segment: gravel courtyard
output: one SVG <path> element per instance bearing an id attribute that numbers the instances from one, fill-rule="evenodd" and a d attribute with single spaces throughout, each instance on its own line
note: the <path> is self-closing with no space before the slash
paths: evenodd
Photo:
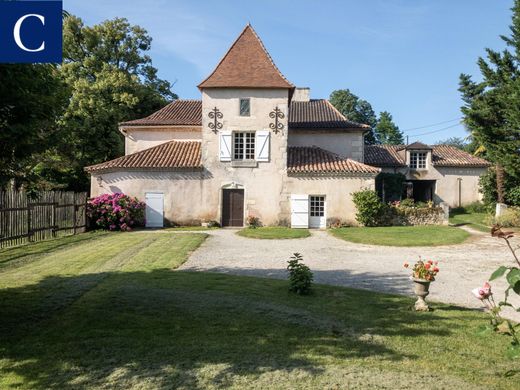
<path id="1" fill-rule="evenodd" d="M 209 231 L 210 236 L 200 248 L 195 251 L 179 270 L 205 271 L 275 278 L 286 278 L 286 263 L 292 253 L 299 252 L 303 255 L 304 261 L 314 273 L 315 282 L 320 283 L 352 287 L 408 295 L 412 295 L 412 287 L 409 278 L 409 271 L 403 268 L 404 261 L 412 263 L 421 256 L 425 259 L 438 260 L 441 271 L 431 287 L 429 299 L 475 308 L 481 307 L 480 301 L 473 297 L 470 290 L 481 285 L 499 265 L 509 264 L 511 257 L 503 241 L 478 232 L 464 244 L 434 247 L 388 247 L 351 243 L 333 237 L 325 231 L 313 230 L 311 237 L 303 239 L 277 240 L 265 240 L 245 238 L 235 234 L 237 230 L 225 229 Z M 497 293 L 501 292 L 506 283 L 496 281 L 492 283 Z M 510 317 L 519 320 L 520 316 L 516 313 L 508 313 Z M 496 295 L 500 300 L 501 294 Z"/>

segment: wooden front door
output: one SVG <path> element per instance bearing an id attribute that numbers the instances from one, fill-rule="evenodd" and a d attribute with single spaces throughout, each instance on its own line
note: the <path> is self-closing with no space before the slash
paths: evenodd
<path id="1" fill-rule="evenodd" d="M 244 225 L 244 189 L 223 189 L 222 216 L 222 226 L 224 227 L 228 226 L 241 227 Z"/>

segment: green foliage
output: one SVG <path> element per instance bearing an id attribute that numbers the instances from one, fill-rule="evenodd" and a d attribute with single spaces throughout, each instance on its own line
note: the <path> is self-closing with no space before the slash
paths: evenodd
<path id="1" fill-rule="evenodd" d="M 464 138 L 458 137 L 450 137 L 446 139 L 436 142 L 436 145 L 447 145 L 455 147 L 459 149 L 464 150 L 468 147 L 468 143 L 467 142 Z"/>
<path id="2" fill-rule="evenodd" d="M 506 200 L 508 204 L 516 206 L 520 206 L 520 186 L 516 186 L 508 190 L 506 194 Z"/>
<path id="3" fill-rule="evenodd" d="M 488 207 L 483 203 L 479 201 L 477 201 L 466 205 L 462 208 L 468 213 L 485 213 L 489 211 L 489 207 Z"/>
<path id="4" fill-rule="evenodd" d="M 41 160 L 41 154 L 58 140 L 56 129 L 56 119 L 60 116 L 67 101 L 67 92 L 65 86 L 60 78 L 56 67 L 44 64 L 0 64 L 0 188 L 6 185 L 10 180 L 14 180 L 16 186 L 25 185 L 31 185 L 38 181 L 38 174 L 35 170 Z M 49 189 L 47 186 L 38 189 Z"/>
<path id="5" fill-rule="evenodd" d="M 64 173 L 59 166 L 51 165 L 48 169 L 51 175 L 61 176 L 69 188 L 82 189 L 88 187 L 88 179 L 83 167 L 120 156 L 124 151 L 123 137 L 118 130 L 118 123 L 123 121 L 145 116 L 165 105 L 167 101 L 177 97 L 171 91 L 171 85 L 166 81 L 159 79 L 147 53 L 151 45 L 151 38 L 145 30 L 138 26 L 132 26 L 125 18 L 115 18 L 90 27 L 85 25 L 79 17 L 69 16 L 64 20 L 63 35 L 63 52 L 64 60 L 60 70 L 61 76 L 70 89 L 70 100 L 59 122 L 61 138 L 56 153 L 66 161 L 67 169 Z"/>
<path id="6" fill-rule="evenodd" d="M 385 212 L 387 208 L 386 204 L 382 203 L 376 192 L 372 190 L 362 190 L 352 194 L 353 201 L 357 208 L 356 219 L 362 226 L 377 226 L 381 225 Z"/>
<path id="7" fill-rule="evenodd" d="M 464 105 L 461 109 L 464 115 L 464 122 L 475 140 L 485 151 L 487 159 L 504 168 L 505 176 L 520 179 L 520 160 L 517 155 L 520 148 L 520 23 L 520 1 L 516 0 L 512 9 L 513 13 L 510 35 L 500 37 L 505 41 L 507 48 L 501 52 L 487 49 L 487 59 L 479 58 L 478 63 L 483 81 L 479 82 L 472 81 L 471 76 L 464 74 L 460 75 L 459 91 L 461 92 Z"/>
<path id="8" fill-rule="evenodd" d="M 506 227 L 520 227 L 520 209 L 511 207 L 504 211 L 502 215 L 493 219 L 493 222 L 501 226 Z"/>
<path id="9" fill-rule="evenodd" d="M 379 143 L 374 130 L 377 124 L 377 117 L 370 103 L 360 98 L 347 89 L 336 90 L 331 93 L 329 100 L 331 104 L 349 120 L 370 126 L 372 130 L 366 133 L 365 138 L 365 144 L 371 145 Z"/>
<path id="10" fill-rule="evenodd" d="M 400 201 L 399 207 L 406 208 L 411 208 L 415 207 L 415 204 L 414 199 L 410 198 L 407 198 Z"/>
<path id="11" fill-rule="evenodd" d="M 375 131 L 378 139 L 381 144 L 399 145 L 404 143 L 403 133 L 399 129 L 399 128 L 393 121 L 392 115 L 388 111 L 384 111 L 380 113 L 380 114 L 376 124 Z"/>
<path id="12" fill-rule="evenodd" d="M 496 177 L 496 167 L 492 167 L 487 170 L 487 172 L 479 177 L 479 190 L 483 195 L 483 203 L 487 206 L 493 208 L 498 201 L 498 197 Z M 508 175 L 504 179 L 503 185 L 505 193 L 505 202 L 510 202 L 509 197 L 511 195 L 513 195 L 513 201 L 517 201 L 514 198 L 516 194 L 510 194 L 512 190 L 517 187 L 518 181 L 515 177 Z"/>
<path id="13" fill-rule="evenodd" d="M 300 253 L 294 253 L 290 260 L 289 259 L 287 269 L 289 272 L 289 291 L 293 292 L 300 295 L 305 295 L 310 294 L 313 277 L 313 275 L 309 267 L 302 263 L 303 258 Z"/>
<path id="14" fill-rule="evenodd" d="M 380 198 L 387 202 L 391 201 L 400 200 L 402 195 L 403 185 L 404 181 L 406 180 L 406 176 L 400 173 L 388 173 L 382 172 L 375 178 L 376 189 Z"/>
<path id="15" fill-rule="evenodd" d="M 218 221 L 212 220 L 208 222 L 207 225 L 208 228 L 218 228 L 220 227 L 220 223 Z"/>

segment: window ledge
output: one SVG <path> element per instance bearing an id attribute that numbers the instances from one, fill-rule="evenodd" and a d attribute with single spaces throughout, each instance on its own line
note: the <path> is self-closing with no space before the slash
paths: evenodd
<path id="1" fill-rule="evenodd" d="M 258 166 L 258 164 L 256 160 L 232 160 L 231 165 L 233 167 L 234 167 L 241 168 L 239 167 L 253 168 Z"/>

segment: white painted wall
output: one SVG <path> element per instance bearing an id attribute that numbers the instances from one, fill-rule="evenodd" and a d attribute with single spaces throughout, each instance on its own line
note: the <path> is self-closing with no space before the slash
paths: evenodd
<path id="1" fill-rule="evenodd" d="M 140 127 L 127 127 L 123 133 L 125 136 L 125 154 L 127 155 L 173 140 L 201 140 L 201 133 L 200 126 L 193 127 L 179 126 L 149 127 Z"/>
<path id="2" fill-rule="evenodd" d="M 333 131 L 325 129 L 321 130 L 310 130 L 292 129 L 289 133 L 288 142 L 289 146 L 312 146 L 314 145 L 342 156 L 361 162 L 364 160 L 363 131 Z"/>

